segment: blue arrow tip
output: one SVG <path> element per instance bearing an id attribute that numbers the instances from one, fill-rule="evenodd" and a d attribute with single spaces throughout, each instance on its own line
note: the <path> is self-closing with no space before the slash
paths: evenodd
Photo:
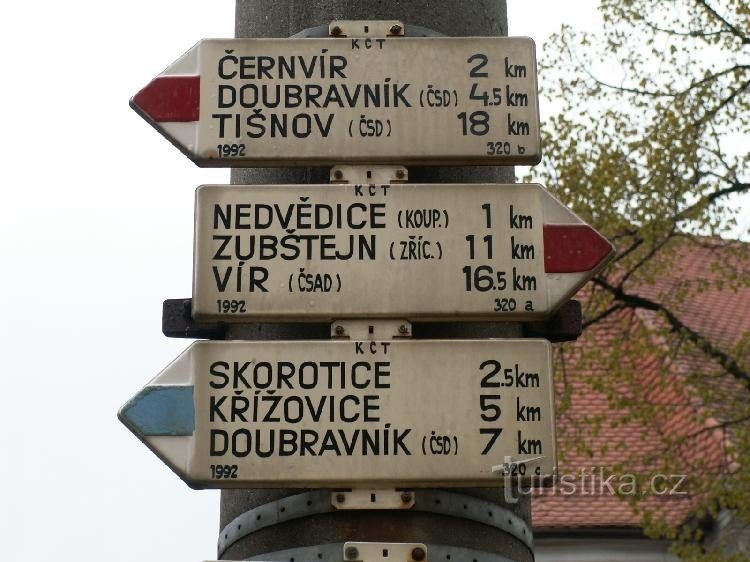
<path id="1" fill-rule="evenodd" d="M 193 393 L 193 386 L 147 386 L 120 409 L 119 418 L 126 424 L 144 436 L 188 436 L 194 434 L 195 424 L 195 415 Z"/>

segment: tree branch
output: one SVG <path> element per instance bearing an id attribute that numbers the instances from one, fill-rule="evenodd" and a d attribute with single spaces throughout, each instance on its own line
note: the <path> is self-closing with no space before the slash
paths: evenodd
<path id="1" fill-rule="evenodd" d="M 614 261 L 620 261 L 628 255 L 634 251 L 644 243 L 644 239 L 640 236 L 635 239 L 631 245 L 626 249 L 621 252 L 616 256 Z"/>
<path id="2" fill-rule="evenodd" d="M 618 304 L 613 306 L 599 314 L 593 318 L 584 322 L 583 323 L 582 327 L 584 330 L 590 326 L 604 319 L 612 314 L 625 308 L 623 305 Z"/>
<path id="3" fill-rule="evenodd" d="M 702 199 L 690 206 L 684 209 L 675 215 L 675 221 L 686 220 L 691 212 L 702 205 L 714 203 L 713 202 L 717 199 L 733 193 L 737 193 L 750 190 L 750 183 L 734 181 L 728 187 L 711 192 Z"/>
<path id="4" fill-rule="evenodd" d="M 654 245 L 640 260 L 625 273 L 619 281 L 618 286 L 623 287 L 626 281 L 641 267 L 650 260 L 670 241 L 676 230 L 676 219 L 669 232 L 659 243 Z"/>
<path id="5" fill-rule="evenodd" d="M 750 38 L 746 35 L 738 28 L 730 23 L 710 6 L 708 4 L 705 0 L 697 0 L 698 4 L 700 4 L 707 11 L 722 23 L 731 33 L 740 38 L 743 44 L 750 44 Z"/>
<path id="6" fill-rule="evenodd" d="M 624 308 L 641 308 L 659 313 L 664 316 L 673 331 L 683 335 L 692 343 L 714 360 L 729 374 L 750 390 L 750 373 L 741 367 L 739 363 L 732 357 L 718 348 L 706 338 L 682 322 L 675 313 L 663 304 L 641 296 L 627 293 L 620 287 L 615 287 L 597 275 L 593 282 L 610 292 L 614 298 L 622 303 Z"/>
<path id="7" fill-rule="evenodd" d="M 635 228 L 632 228 L 613 235 L 610 238 L 611 241 L 615 241 L 623 238 L 630 237 L 634 236 L 639 233 L 639 229 Z"/>
<path id="8" fill-rule="evenodd" d="M 706 198 L 708 201 L 710 203 L 719 198 L 730 194 L 744 191 L 750 189 L 750 183 L 735 181 L 734 180 L 729 187 L 715 191 L 708 195 Z"/>
<path id="9" fill-rule="evenodd" d="M 702 31 L 679 31 L 672 29 L 662 28 L 651 22 L 645 19 L 643 21 L 646 26 L 658 32 L 681 37 L 687 37 L 704 38 L 719 35 L 727 32 L 724 30 L 720 30 L 708 32 Z"/>
<path id="10" fill-rule="evenodd" d="M 625 92 L 654 97 L 678 97 L 686 94 L 695 88 L 722 76 L 729 74 L 738 70 L 750 70 L 750 65 L 738 64 L 707 76 L 699 80 L 695 80 L 682 90 L 665 92 L 665 91 L 646 90 L 638 88 L 631 88 L 624 86 L 618 86 L 603 81 L 598 78 L 587 68 L 581 63 L 582 68 L 591 79 L 597 84 L 607 88 Z M 746 83 L 740 90 L 744 89 L 747 85 Z"/>
<path id="11" fill-rule="evenodd" d="M 705 114 L 698 120 L 694 121 L 693 126 L 697 128 L 714 117 L 718 112 L 729 104 L 738 95 L 749 88 L 750 88 L 750 80 L 747 80 L 738 88 L 731 91 L 733 92 L 712 109 Z"/>
<path id="12" fill-rule="evenodd" d="M 685 440 L 686 439 L 698 436 L 698 435 L 716 430 L 723 430 L 731 426 L 741 424 L 750 421 L 750 415 L 746 415 L 739 418 L 728 420 L 712 425 L 708 425 L 702 428 L 684 436 Z"/>

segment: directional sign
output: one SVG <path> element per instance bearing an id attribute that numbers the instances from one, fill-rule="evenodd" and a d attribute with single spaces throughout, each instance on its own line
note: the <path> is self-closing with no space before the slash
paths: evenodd
<path id="1" fill-rule="evenodd" d="M 551 346 L 546 340 L 488 340 L 195 342 L 120 410 L 119 418 L 190 486 L 198 488 L 279 487 L 502 486 L 502 466 L 517 465 L 519 473 L 528 476 L 550 476 L 555 466 L 554 416 L 551 371 Z"/>
<path id="2" fill-rule="evenodd" d="M 130 106 L 200 166 L 285 166 L 355 162 L 387 162 L 405 164 L 536 164 L 541 158 L 534 41 L 527 38 L 383 38 L 202 40 L 134 96 Z"/>
<path id="3" fill-rule="evenodd" d="M 393 184 L 383 185 L 206 186 L 197 189 L 193 298 L 193 314 L 196 319 L 230 321 L 254 319 L 329 319 L 349 317 L 395 317 L 409 319 L 540 319 L 552 313 L 601 268 L 613 252 L 613 246 L 538 185 Z"/>

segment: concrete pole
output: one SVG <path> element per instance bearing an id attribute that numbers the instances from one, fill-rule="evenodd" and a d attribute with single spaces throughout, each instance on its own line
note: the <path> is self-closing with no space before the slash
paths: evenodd
<path id="1" fill-rule="evenodd" d="M 417 542 L 446 545 L 494 553 L 519 562 L 533 561 L 533 553 L 518 539 L 494 527 L 463 518 L 413 511 L 374 511 L 339 511 L 311 516 L 270 526 L 252 533 L 236 542 L 223 553 L 222 559 L 237 560 L 292 548 L 350 541 L 397 542 Z M 314 0 L 236 0 L 236 37 L 288 37 L 304 29 L 326 24 L 335 19 L 397 19 L 408 25 L 418 25 L 452 36 L 507 36 L 506 0 Z M 410 167 L 409 182 L 513 183 L 513 169 L 496 167 Z M 413 325 L 414 337 L 454 338 L 521 337 L 519 324 L 478 323 L 462 324 L 441 323 Z M 231 179 L 235 184 L 328 183 L 329 168 L 268 169 L 233 169 Z M 294 489 L 222 491 L 220 521 L 222 529 L 237 516 L 251 509 L 302 492 Z M 299 325 L 254 324 L 232 326 L 226 335 L 226 339 L 317 339 L 327 337 L 328 328 Z M 506 505 L 501 489 L 462 489 L 454 490 L 506 508 L 526 521 L 531 521 L 529 496 L 521 494 L 518 502 Z"/>

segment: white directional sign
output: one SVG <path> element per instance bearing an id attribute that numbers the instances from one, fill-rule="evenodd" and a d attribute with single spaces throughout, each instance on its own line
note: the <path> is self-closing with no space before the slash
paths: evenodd
<path id="1" fill-rule="evenodd" d="M 551 475 L 555 465 L 554 417 L 550 343 L 544 340 L 488 340 L 195 342 L 120 410 L 119 418 L 190 486 L 198 488 L 287 487 L 502 486 L 505 467 L 513 465 L 514 472 L 527 477 Z"/>
<path id="2" fill-rule="evenodd" d="M 611 244 L 567 209 L 540 185 L 393 184 L 385 185 L 206 186 L 197 189 L 193 300 L 194 318 L 232 321 L 267 318 L 327 320 L 348 317 L 395 317 L 409 319 L 537 319 L 550 315 L 602 267 L 614 250 Z"/>
<path id="3" fill-rule="evenodd" d="M 130 106 L 200 166 L 323 165 L 347 162 L 369 162 L 453 164 L 533 164 L 541 160 L 535 49 L 531 38 L 417 38 L 393 37 L 386 38 L 260 39 L 202 40 L 133 97 Z"/>

